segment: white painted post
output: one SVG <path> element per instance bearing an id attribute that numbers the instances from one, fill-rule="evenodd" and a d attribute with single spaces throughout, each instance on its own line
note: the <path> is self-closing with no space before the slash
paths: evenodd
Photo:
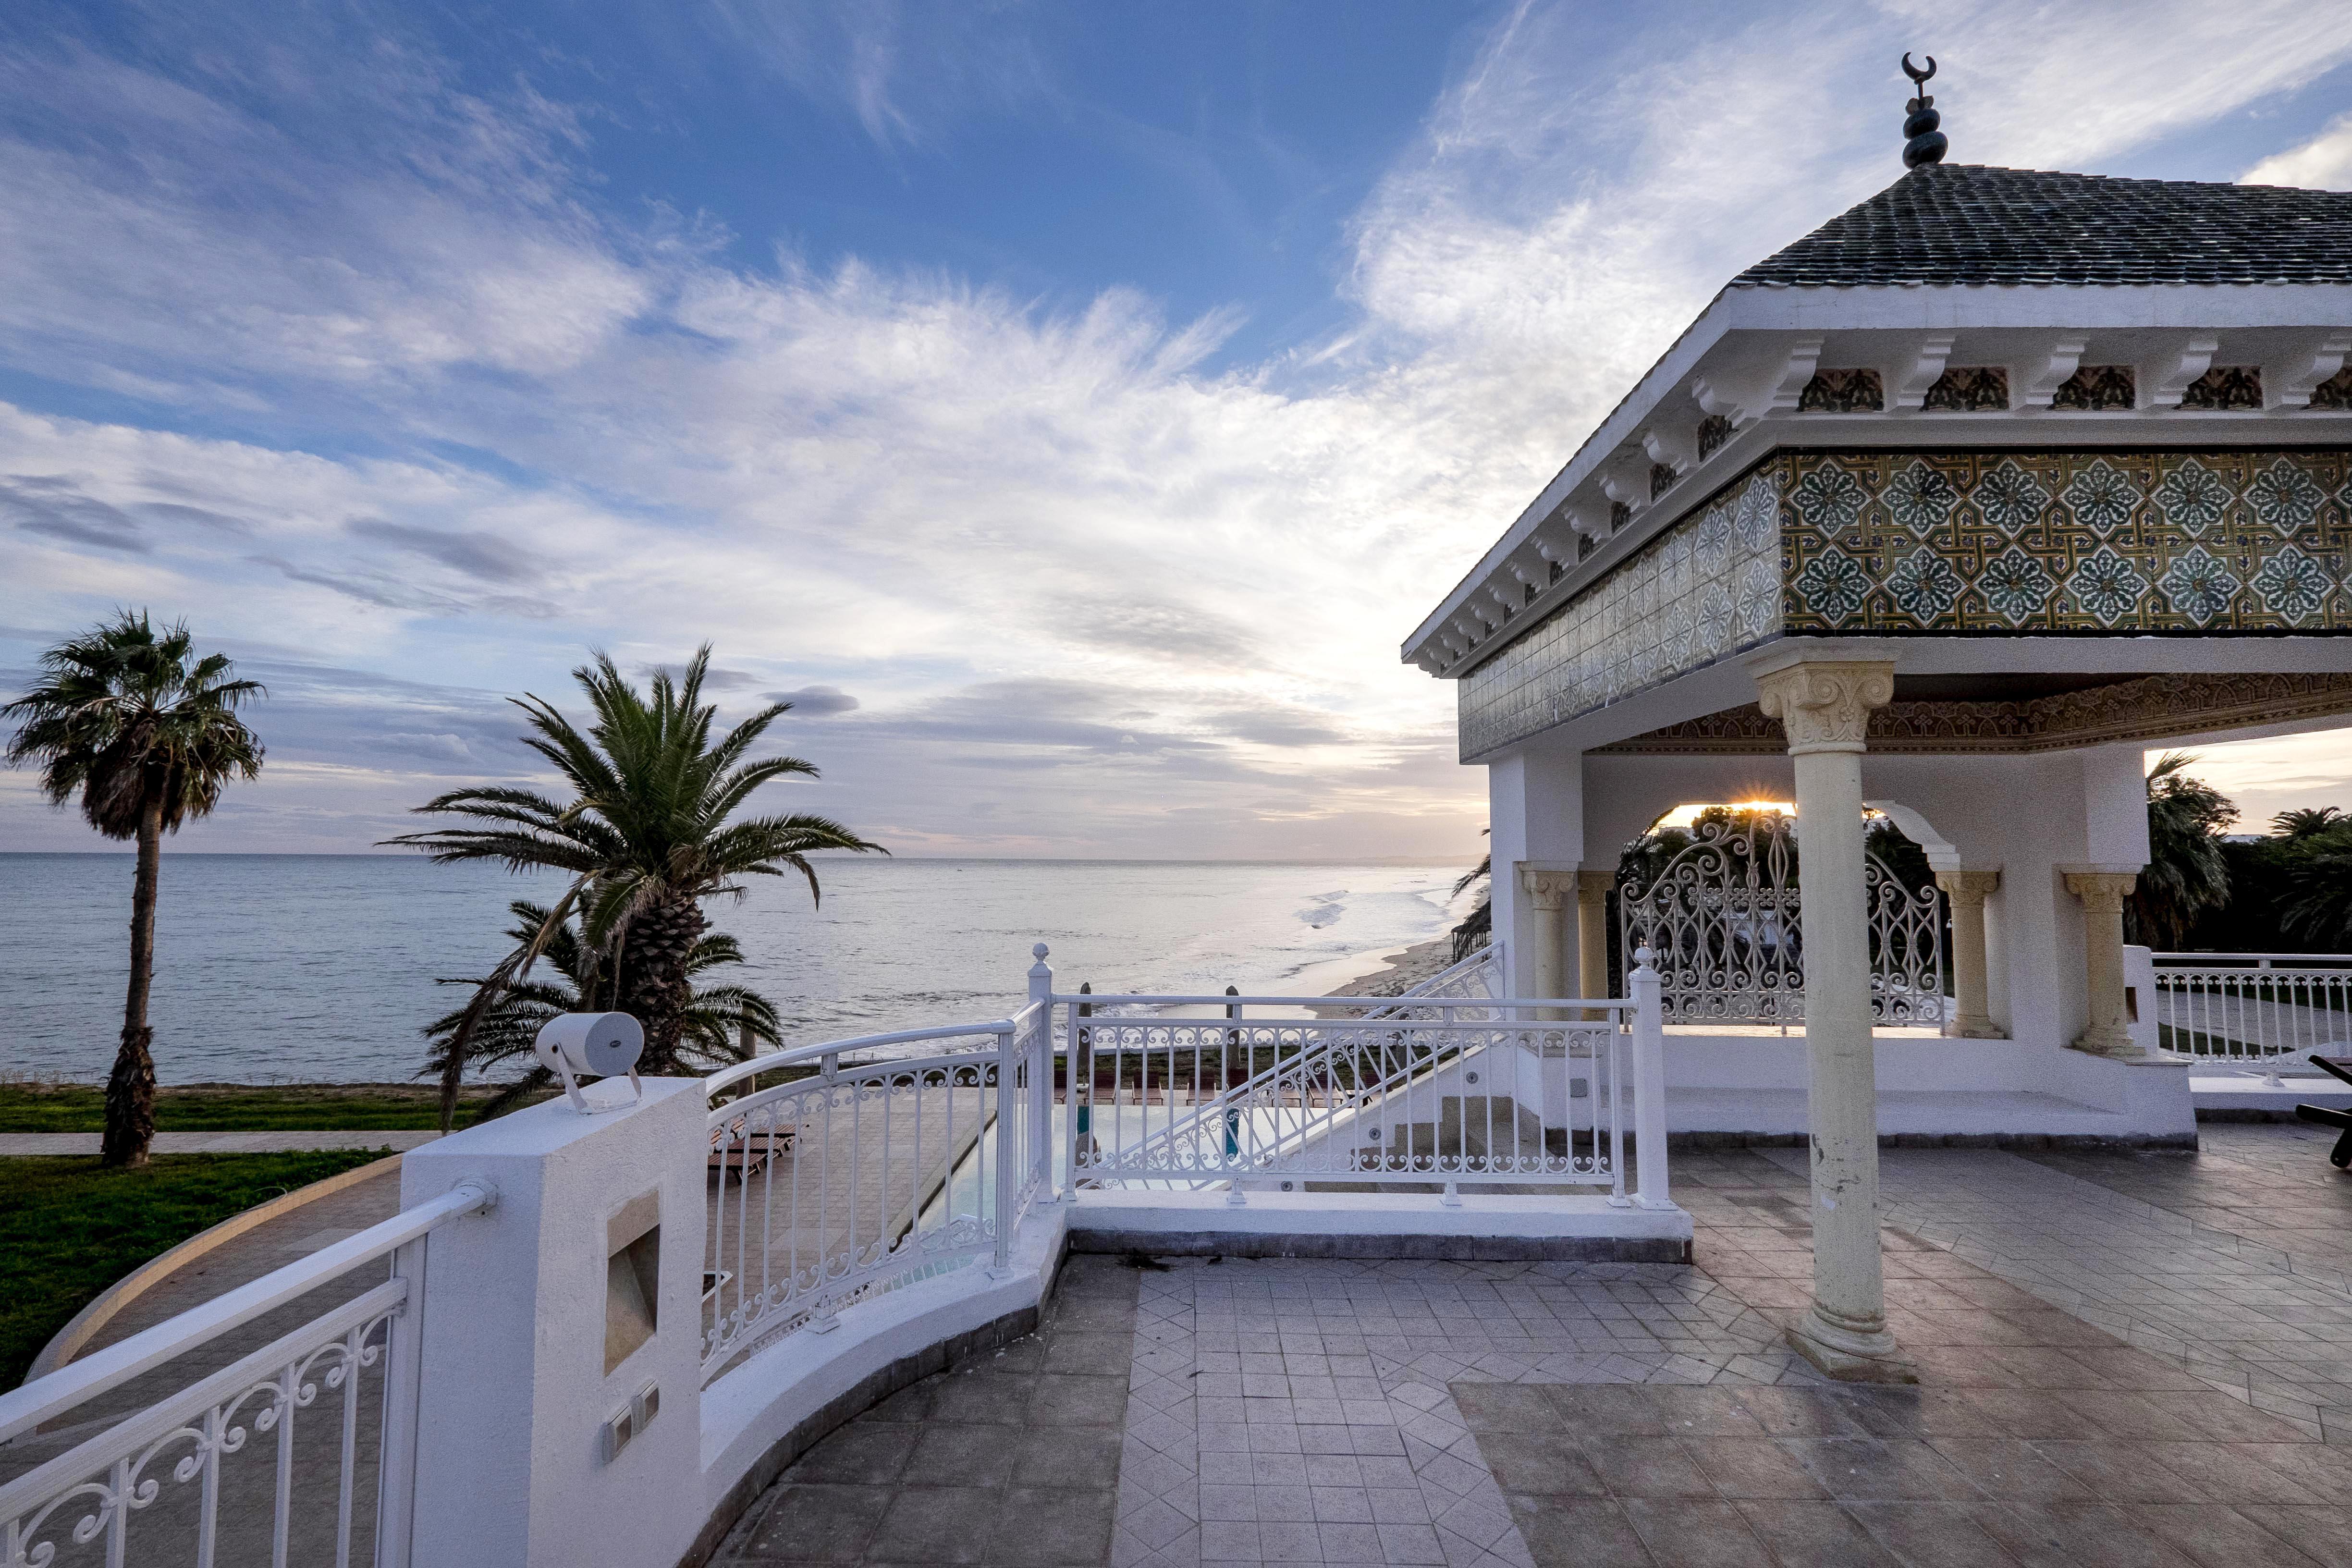
<path id="1" fill-rule="evenodd" d="M 421 1331 L 411 1563 L 434 1568 L 572 1568 L 585 1563 L 668 1563 L 679 1560 L 702 1525 L 700 1289 L 707 1234 L 707 1102 L 698 1079 L 646 1079 L 642 1101 L 584 1116 L 562 1100 L 543 1103 L 430 1142 L 403 1159 L 403 1206 L 424 1203 L 471 1177 L 495 1184 L 500 1202 L 485 1216 L 430 1236 Z M 606 1425 L 622 1411 L 632 1415 L 625 1444 L 607 1454 Z M 641 1392 L 650 1387 L 658 1408 L 644 1421 Z M 596 1100 L 626 1085 L 598 1085 L 587 1091 Z"/>
<path id="2" fill-rule="evenodd" d="M 999 1030 L 996 1042 L 995 1191 L 993 1209 L 994 1247 L 988 1273 L 992 1279 L 1007 1279 L 1011 1275 L 1010 1257 L 1017 1197 L 1018 1173 L 1022 1159 L 1017 1120 L 1021 1099 L 1017 1086 L 1018 1026 Z"/>
<path id="3" fill-rule="evenodd" d="M 1629 977 L 1629 991 L 1635 1005 L 1633 1034 L 1633 1067 L 1638 1178 L 1637 1202 L 1642 1207 L 1671 1207 L 1663 1056 L 1662 976 L 1653 967 L 1654 952 L 1645 946 L 1635 952 L 1637 967 Z"/>
<path id="4" fill-rule="evenodd" d="M 417 1452 L 417 1425 L 428 1237 L 420 1237 L 395 1249 L 391 1261 L 392 1277 L 406 1281 L 409 1293 L 388 1327 L 385 1358 L 379 1495 L 373 1562 L 380 1568 L 410 1568 Z"/>
<path id="5" fill-rule="evenodd" d="M 1031 1115 L 1027 1133 L 1034 1154 L 1034 1166 L 1038 1203 L 1048 1204 L 1056 1201 L 1051 1158 L 1055 1144 L 1051 1127 L 1054 1068 L 1052 993 L 1054 973 L 1045 962 L 1049 952 L 1047 945 L 1040 942 L 1033 947 L 1034 963 L 1028 973 L 1030 1005 L 1034 1009 L 1034 1049 L 1028 1062 L 1031 1086 Z M 1068 1058 L 1075 1070 L 1076 1052 L 1073 1040 Z"/>

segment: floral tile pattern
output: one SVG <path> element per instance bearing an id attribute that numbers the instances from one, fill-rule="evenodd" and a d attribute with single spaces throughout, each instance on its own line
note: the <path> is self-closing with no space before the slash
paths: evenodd
<path id="1" fill-rule="evenodd" d="M 2342 451 L 2119 451 L 2066 453 L 1782 453 L 1763 466 L 1781 472 L 1786 629 L 1791 632 L 2026 631 L 2076 633 L 2352 631 L 2352 455 Z M 1958 497 L 1925 526 L 1924 494 Z"/>
<path id="2" fill-rule="evenodd" d="M 1464 678 L 1459 693 L 1462 754 L 1471 759 L 1782 634 L 2017 633 L 2104 635 L 2352 632 L 2352 450 L 2144 450 L 2070 452 L 1780 452 L 1729 484 L 1567 605 L 1552 611 Z"/>

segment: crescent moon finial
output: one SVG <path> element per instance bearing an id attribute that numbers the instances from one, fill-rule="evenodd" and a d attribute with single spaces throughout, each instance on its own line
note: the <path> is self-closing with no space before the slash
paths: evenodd
<path id="1" fill-rule="evenodd" d="M 1932 55 L 1927 57 L 1927 66 L 1924 71 L 1914 66 L 1907 49 L 1902 58 L 1902 69 L 1915 83 L 1923 88 L 1926 82 L 1937 74 L 1937 62 Z"/>

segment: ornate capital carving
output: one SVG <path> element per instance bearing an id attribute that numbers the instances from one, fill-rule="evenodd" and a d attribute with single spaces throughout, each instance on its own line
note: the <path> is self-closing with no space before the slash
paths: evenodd
<path id="1" fill-rule="evenodd" d="M 1766 716 L 1780 719 L 1788 736 L 1790 754 L 1827 752 L 1863 752 L 1870 710 L 1888 704 L 1894 696 L 1892 661 L 1808 661 L 1759 675 L 1759 707 Z"/>
<path id="2" fill-rule="evenodd" d="M 2000 870 L 1939 870 L 1934 873 L 1937 885 L 1956 907 L 1980 906 L 1989 895 L 1999 889 L 2000 878 Z"/>
<path id="3" fill-rule="evenodd" d="M 1575 873 L 1577 898 L 1581 904 L 1598 907 L 1603 903 L 1615 880 L 1615 872 L 1604 869 L 1583 869 Z"/>
<path id="4" fill-rule="evenodd" d="M 1560 910 L 1575 892 L 1577 873 L 1571 870 L 1537 868 L 1522 865 L 1517 869 L 1521 888 L 1528 896 L 1533 908 L 1545 910 Z"/>
<path id="5" fill-rule="evenodd" d="M 2066 871 L 2062 873 L 2067 891 L 2078 898 L 2088 910 L 2120 915 L 2124 900 L 2136 889 L 2137 873 L 2103 871 Z"/>

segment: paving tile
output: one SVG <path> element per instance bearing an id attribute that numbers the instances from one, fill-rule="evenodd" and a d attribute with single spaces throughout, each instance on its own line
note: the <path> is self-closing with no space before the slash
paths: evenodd
<path id="1" fill-rule="evenodd" d="M 1619 1504 L 1658 1568 L 1771 1568 L 1771 1553 L 1734 1505 L 1717 1500 L 1626 1500 Z"/>
<path id="2" fill-rule="evenodd" d="M 2209 1503 L 2205 1505 L 2145 1505 L 2118 1510 L 2143 1532 L 2172 1547 L 2206 1568 L 2250 1568 L 2256 1563 L 2286 1568 L 2305 1554 L 2285 1546 L 2280 1536 L 2264 1528 L 2245 1511 Z"/>
<path id="3" fill-rule="evenodd" d="M 1001 1493 L 986 1488 L 898 1488 L 870 1540 L 866 1562 L 894 1564 L 971 1564 L 982 1563 L 990 1544 Z"/>
<path id="4" fill-rule="evenodd" d="M 2193 1561 L 2138 1527 L 2123 1510 L 2103 1504 L 2012 1504 L 1979 1516 L 1977 1522 L 2027 1568 L 2187 1568 Z"/>
<path id="5" fill-rule="evenodd" d="M 829 1484 L 784 1484 L 770 1490 L 745 1544 L 744 1559 L 754 1562 L 860 1563 L 877 1528 L 897 1494 L 888 1488 Z"/>
<path id="6" fill-rule="evenodd" d="M 1858 1500 L 1976 1500 L 1983 1495 L 1966 1475 L 1923 1441 L 1912 1439 L 1839 1438 L 1785 1438 L 1789 1451 L 1834 1499 Z"/>
<path id="7" fill-rule="evenodd" d="M 1855 1502 L 1843 1503 L 1844 1510 L 1907 1568 L 2010 1568 L 2018 1562 L 1982 1525 L 1985 1517 L 2000 1512 L 2000 1505 L 1989 1503 L 1887 1502 Z"/>
<path id="8" fill-rule="evenodd" d="M 1814 1568 L 1902 1568 L 1901 1562 L 1839 1506 L 1828 1501 L 1791 1500 L 1762 1500 L 1739 1502 L 1737 1507 L 1750 1529 L 1780 1563 Z"/>

